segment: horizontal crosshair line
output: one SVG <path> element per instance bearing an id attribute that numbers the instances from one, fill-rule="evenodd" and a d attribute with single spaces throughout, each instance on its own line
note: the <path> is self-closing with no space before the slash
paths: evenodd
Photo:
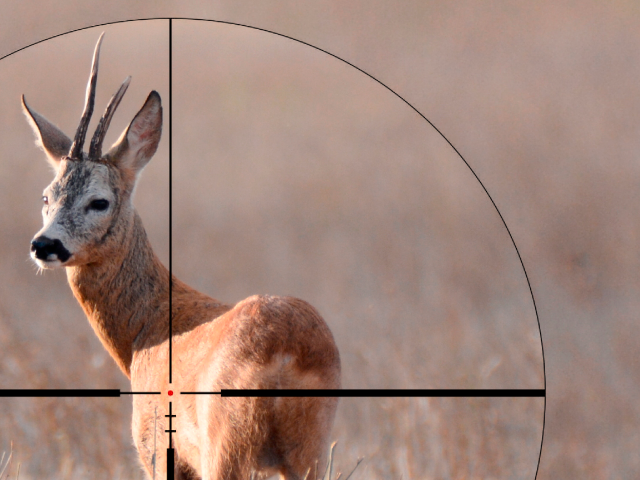
<path id="1" fill-rule="evenodd" d="M 123 395 L 145 394 L 154 395 L 159 395 L 162 393 L 160 392 L 154 392 L 134 391 L 121 391 L 120 394 Z"/>
<path id="2" fill-rule="evenodd" d="M 504 397 L 545 397 L 546 389 L 234 389 L 224 389 L 220 391 L 204 392 L 179 392 L 183 395 L 220 395 L 224 397 Z"/>
<path id="3" fill-rule="evenodd" d="M 118 389 L 0 389 L 0 397 L 119 397 L 122 395 L 130 395 L 141 394 L 158 395 L 162 392 L 143 392 L 125 391 L 123 392 Z"/>
<path id="4" fill-rule="evenodd" d="M 219 395 L 223 397 L 390 397 L 499 397 L 503 398 L 512 397 L 545 397 L 546 389 L 224 389 L 220 391 L 206 391 L 180 392 L 181 395 Z M 0 397 L 119 397 L 125 395 L 160 395 L 162 392 L 128 391 L 121 391 L 117 389 L 0 389 Z"/>

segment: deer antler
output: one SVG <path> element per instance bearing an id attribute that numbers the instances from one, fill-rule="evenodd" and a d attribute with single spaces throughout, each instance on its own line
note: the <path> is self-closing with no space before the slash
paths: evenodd
<path id="1" fill-rule="evenodd" d="M 69 152 L 69 157 L 77 160 L 82 159 L 82 152 L 88 126 L 93 112 L 97 79 L 100 48 L 104 35 L 104 31 L 100 36 L 97 42 L 94 53 L 91 72 L 86 92 L 85 104 L 83 113 L 73 142 Z"/>
<path id="2" fill-rule="evenodd" d="M 132 76 L 128 76 L 124 81 L 118 90 L 111 98 L 91 140 L 89 154 L 89 158 L 98 159 L 102 156 L 102 144 L 112 118 L 114 113 L 117 108 L 129 85 Z"/>

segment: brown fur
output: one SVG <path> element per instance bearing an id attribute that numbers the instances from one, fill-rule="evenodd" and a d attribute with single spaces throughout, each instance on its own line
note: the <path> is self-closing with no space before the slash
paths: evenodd
<path id="1" fill-rule="evenodd" d="M 155 408 L 158 412 L 157 435 L 160 477 L 166 466 L 161 454 L 167 449 L 166 418 L 169 400 L 173 402 L 176 462 L 183 478 L 224 479 L 248 479 L 252 470 L 280 472 L 287 479 L 303 478 L 307 469 L 325 461 L 325 448 L 337 402 L 337 398 L 244 398 L 180 395 L 180 391 L 216 391 L 229 388 L 339 388 L 339 358 L 331 333 L 315 309 L 302 300 L 286 297 L 253 296 L 231 307 L 200 293 L 173 277 L 172 317 L 173 321 L 173 385 L 168 384 L 168 350 L 169 274 L 152 252 L 139 218 L 134 216 L 131 230 L 124 230 L 125 240 L 120 257 L 105 262 L 67 268 L 70 286 L 102 343 L 131 381 L 133 391 L 162 391 L 162 396 L 134 396 L 133 437 L 145 468 L 152 472 Z M 177 392 L 172 398 L 167 395 L 169 388 Z"/>
<path id="2" fill-rule="evenodd" d="M 153 91 L 138 114 L 108 153 L 100 158 L 65 158 L 64 151 L 72 141 L 54 125 L 22 104 L 41 145 L 58 174 L 46 191 L 47 203 L 43 209 L 44 225 L 32 244 L 32 254 L 42 268 L 66 267 L 69 284 L 99 339 L 131 382 L 132 391 L 160 391 L 161 395 L 134 395 L 132 433 L 143 465 L 151 477 L 153 454 L 157 454 L 156 476 L 165 479 L 169 405 L 172 401 L 176 479 L 230 480 L 235 479 L 264 478 L 277 473 L 287 480 L 299 480 L 325 462 L 327 444 L 338 398 L 237 398 L 212 395 L 183 395 L 179 392 L 277 388 L 330 389 L 340 388 L 340 359 L 331 332 L 316 310 L 304 301 L 292 297 L 252 296 L 234 305 L 224 304 L 197 291 L 169 274 L 153 252 L 140 219 L 130 201 L 139 173 L 155 152 L 160 138 L 162 115 L 159 95 Z M 71 256 L 66 260 L 63 255 L 41 255 L 35 244 L 38 237 L 57 241 Z M 172 319 L 173 384 L 169 384 L 169 314 Z M 90 204 L 97 198 L 109 200 L 109 209 L 91 209 Z"/>

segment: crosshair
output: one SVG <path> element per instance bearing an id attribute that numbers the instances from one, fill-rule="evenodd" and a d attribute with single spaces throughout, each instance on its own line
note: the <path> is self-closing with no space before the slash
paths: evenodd
<path id="1" fill-rule="evenodd" d="M 257 390 L 184 391 L 176 391 L 175 394 L 183 396 L 194 395 L 214 395 L 222 397 L 348 397 L 362 398 L 367 397 L 421 397 L 458 398 L 474 397 L 521 398 L 527 397 L 546 398 L 546 377 L 545 388 L 537 389 L 351 389 L 329 390 L 273 390 L 269 389 Z M 254 27 L 226 22 L 214 22 L 248 28 L 279 36 L 308 46 L 324 53 L 352 67 L 376 82 L 412 109 L 444 139 L 471 171 L 484 190 L 499 215 L 509 236 L 523 269 L 530 292 L 536 316 L 538 315 L 530 284 L 524 264 L 511 233 L 491 196 L 471 167 L 449 140 L 421 113 L 407 101 L 389 87 L 363 70 L 343 59 L 327 51 L 296 39 Z M 122 391 L 114 389 L 25 389 L 14 388 L 0 390 L 0 396 L 9 397 L 114 397 L 144 395 L 163 395 L 158 391 Z M 193 22 L 210 21 L 203 19 L 173 18 L 155 18 L 167 21 L 169 36 L 169 116 L 168 127 L 169 149 L 169 224 L 171 230 L 173 225 L 172 199 L 173 157 L 172 139 L 173 135 L 173 96 L 173 21 Z M 169 414 L 164 416 L 168 418 L 169 428 L 164 431 L 168 436 L 167 463 L 167 478 L 174 478 L 174 463 L 172 436 L 176 431 L 173 427 L 173 420 L 181 413 L 172 411 L 172 401 L 168 401 Z M 168 365 L 169 384 L 173 382 L 173 324 L 171 316 L 168 320 L 170 335 Z M 172 273 L 172 236 L 169 232 L 169 269 Z M 175 392 L 167 390 L 166 395 L 172 396 Z M 169 299 L 170 307 L 172 296 L 170 287 Z M 92 28 L 103 25 L 94 25 L 86 28 Z"/>

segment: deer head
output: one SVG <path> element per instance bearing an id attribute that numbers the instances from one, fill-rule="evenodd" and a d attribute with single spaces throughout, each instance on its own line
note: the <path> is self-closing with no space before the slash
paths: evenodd
<path id="1" fill-rule="evenodd" d="M 102 155 L 102 144 L 113 115 L 129 84 L 130 77 L 126 78 L 114 96 L 110 100 L 91 140 L 88 154 L 82 150 L 94 105 L 100 50 L 104 32 L 96 44 L 89 81 L 87 86 L 84 110 L 73 141 L 52 123 L 29 107 L 23 95 L 22 100 L 23 110 L 37 137 L 37 144 L 42 148 L 55 171 L 55 178 L 43 193 L 43 227 L 35 236 L 31 243 L 31 256 L 41 268 L 53 268 L 63 266 L 77 266 L 102 261 L 109 258 L 122 242 L 135 213 L 132 203 L 132 196 L 139 174 L 154 154 L 161 136 L 162 116 L 161 98 L 157 92 L 152 91 L 142 107 L 119 138 L 106 154 Z"/>

